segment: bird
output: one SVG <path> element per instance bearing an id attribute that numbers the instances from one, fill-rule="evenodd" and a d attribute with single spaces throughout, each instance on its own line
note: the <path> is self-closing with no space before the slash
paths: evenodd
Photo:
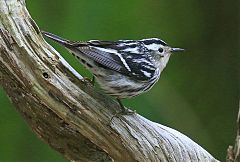
<path id="1" fill-rule="evenodd" d="M 139 95 L 150 90 L 159 79 L 161 73 L 166 66 L 172 53 L 185 51 L 181 48 L 172 48 L 164 41 L 158 38 L 152 38 L 136 40 L 122 40 L 108 41 L 100 40 L 78 41 L 69 40 L 48 32 L 42 30 L 42 34 L 47 37 L 63 46 L 84 66 L 91 72 L 98 83 L 105 93 L 116 98 L 121 108 L 121 113 L 124 114 L 131 112 L 128 108 L 125 108 L 121 101 L 122 99 L 131 98 Z"/>

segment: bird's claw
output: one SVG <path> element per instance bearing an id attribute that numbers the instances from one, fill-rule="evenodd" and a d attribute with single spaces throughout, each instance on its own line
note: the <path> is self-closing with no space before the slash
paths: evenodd
<path id="1" fill-rule="evenodd" d="M 126 108 L 125 107 L 124 111 L 118 112 L 111 117 L 110 122 L 110 126 L 112 122 L 112 121 L 115 117 L 118 118 L 119 118 L 125 115 L 135 115 L 136 114 L 136 110 L 133 110 Z"/>

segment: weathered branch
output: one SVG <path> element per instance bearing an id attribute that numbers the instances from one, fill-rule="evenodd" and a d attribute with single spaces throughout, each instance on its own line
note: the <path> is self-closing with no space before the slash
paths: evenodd
<path id="1" fill-rule="evenodd" d="M 123 116 L 119 118 L 115 118 L 110 122 L 111 117 L 120 109 L 117 103 L 110 98 L 96 91 L 89 83 L 84 81 L 80 75 L 76 73 L 54 49 L 44 41 L 37 26 L 30 16 L 26 8 L 24 0 L 0 0 L 0 83 L 17 109 L 22 115 L 29 125 L 37 135 L 54 149 L 61 153 L 65 158 L 75 161 L 107 161 L 128 162 L 137 161 L 141 162 L 146 161 L 176 161 L 180 162 L 197 161 L 209 161 L 213 162 L 217 160 L 201 147 L 186 136 L 172 129 L 150 121 L 138 115 Z"/>
<path id="2" fill-rule="evenodd" d="M 236 162 L 239 161 L 240 161 L 240 101 L 239 103 L 239 109 L 237 121 L 237 134 L 236 141 L 234 149 L 234 153 L 235 159 Z"/>
<path id="3" fill-rule="evenodd" d="M 239 162 L 240 160 L 240 100 L 239 102 L 239 110 L 237 120 L 237 134 L 234 147 L 233 146 L 229 146 L 227 152 L 227 162 Z"/>

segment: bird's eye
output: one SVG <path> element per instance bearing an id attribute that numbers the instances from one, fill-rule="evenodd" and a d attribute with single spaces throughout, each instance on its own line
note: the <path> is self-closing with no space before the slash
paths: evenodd
<path id="1" fill-rule="evenodd" d="M 163 48 L 159 48 L 158 51 L 161 53 L 164 51 Z"/>

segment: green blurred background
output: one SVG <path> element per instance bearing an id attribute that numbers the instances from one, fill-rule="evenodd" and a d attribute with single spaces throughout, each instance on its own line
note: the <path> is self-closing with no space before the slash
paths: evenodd
<path id="1" fill-rule="evenodd" d="M 233 144 L 236 132 L 236 120 L 238 108 L 239 90 L 239 24 L 238 1 L 214 0 L 210 1 L 194 0 L 177 1 L 161 0 L 123 0 L 119 1 L 101 0 L 49 0 L 33 1 L 27 0 L 27 6 L 33 18 L 42 30 L 46 30 L 70 39 L 79 40 L 99 39 L 106 40 L 129 39 L 139 39 L 151 37 L 157 37 L 162 39 L 172 46 L 185 48 L 187 52 L 177 55 L 173 55 L 160 80 L 151 91 L 138 97 L 123 101 L 125 105 L 137 110 L 138 113 L 149 119 L 176 129 L 185 134 L 195 141 L 221 161 L 225 161 L 226 150 L 229 144 Z M 0 89 L 0 162 L 57 162 L 66 161 L 61 155 L 51 149 L 37 138 L 32 132 L 10 102 L 1 87 Z M 63 48 L 50 42 L 82 75 L 91 76 L 71 55 Z"/>

